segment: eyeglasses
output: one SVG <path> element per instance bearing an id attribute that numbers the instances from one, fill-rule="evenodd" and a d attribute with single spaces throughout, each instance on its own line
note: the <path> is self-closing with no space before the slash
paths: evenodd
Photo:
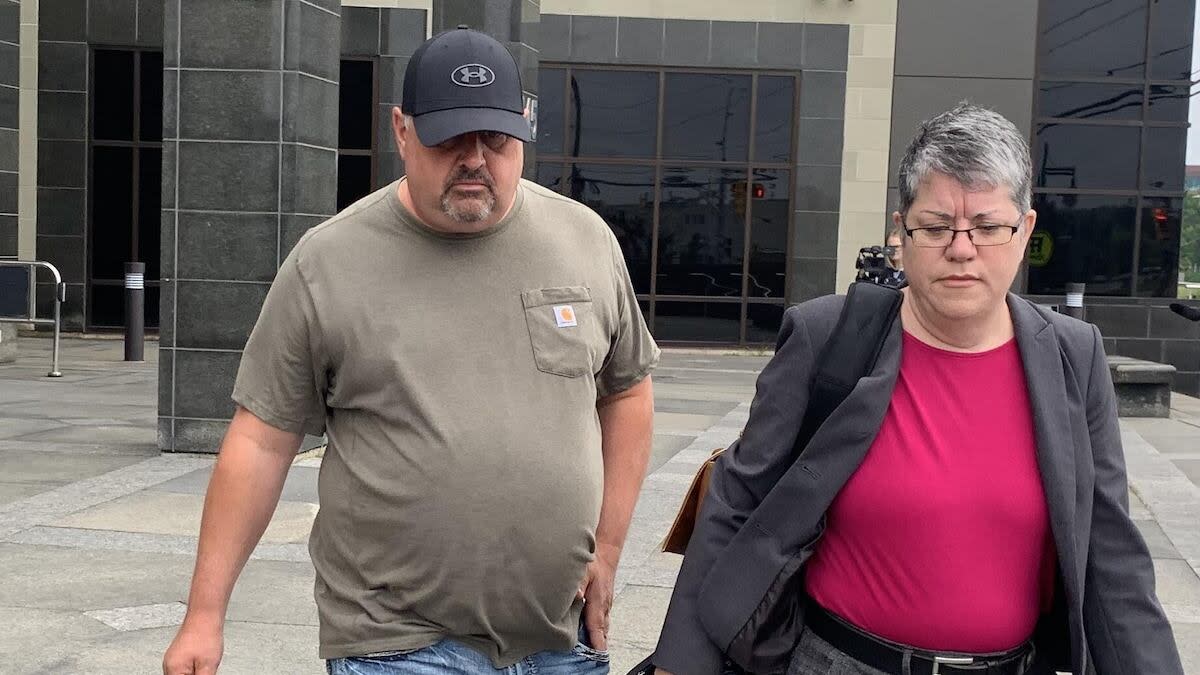
<path id="1" fill-rule="evenodd" d="M 476 134 L 485 147 L 494 152 L 498 152 L 503 149 L 511 137 L 504 133 L 493 131 L 479 131 L 458 135 L 444 141 L 436 146 L 439 149 L 445 151 L 452 151 L 457 149 L 465 141 L 470 141 L 474 146 L 474 141 Z"/>
<path id="2" fill-rule="evenodd" d="M 950 246 L 958 233 L 965 233 L 974 246 L 981 247 L 1003 245 L 1011 242 L 1020 227 L 1020 221 L 1015 225 L 999 225 L 991 223 L 986 223 L 965 229 L 954 229 L 946 225 L 916 228 L 904 228 L 916 247 L 931 248 L 944 248 Z"/>

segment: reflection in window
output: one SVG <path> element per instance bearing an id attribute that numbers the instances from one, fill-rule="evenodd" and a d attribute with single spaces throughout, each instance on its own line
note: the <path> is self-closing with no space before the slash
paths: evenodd
<path id="1" fill-rule="evenodd" d="M 563 121 L 564 117 L 563 98 L 565 71 L 561 69 L 543 68 L 539 70 L 537 130 L 537 151 L 546 154 L 561 154 L 563 150 Z"/>
<path id="2" fill-rule="evenodd" d="M 1028 292 L 1034 294 L 1063 294 L 1067 282 L 1085 282 L 1088 295 L 1114 296 L 1129 295 L 1131 291 L 1132 255 L 1136 213 L 1135 197 L 1043 194 L 1035 196 L 1035 208 L 1038 214 L 1037 231 L 1049 234 L 1051 248 L 1044 264 L 1029 264 Z M 1035 242 L 1040 247 L 1046 244 Z"/>
<path id="3" fill-rule="evenodd" d="M 789 188 L 791 183 L 790 172 L 777 170 L 755 170 L 750 185 L 751 232 L 750 239 L 748 293 L 750 297 L 783 298 L 786 284 L 787 238 L 790 215 Z"/>
<path id="4" fill-rule="evenodd" d="M 738 170 L 683 168 L 666 168 L 662 179 L 658 249 L 657 290 L 658 294 L 741 297 L 746 178 L 745 172 Z"/>
<path id="5" fill-rule="evenodd" d="M 1038 126 L 1034 150 L 1034 173 L 1037 186 L 1056 188 L 1102 188 L 1135 189 L 1137 184 L 1138 154 L 1141 130 L 1136 127 L 1070 125 L 1049 123 Z"/>
<path id="6" fill-rule="evenodd" d="M 1179 191 L 1183 189 L 1185 166 L 1186 138 L 1187 129 L 1183 127 L 1150 127 L 1145 130 L 1143 153 L 1143 188 L 1147 189 Z"/>
<path id="7" fill-rule="evenodd" d="M 782 305 L 750 303 L 747 308 L 747 328 L 746 343 L 773 343 L 777 340 L 782 321 L 782 317 L 786 307 Z"/>
<path id="8" fill-rule="evenodd" d="M 744 161 L 747 157 L 749 126 L 751 77 L 746 75 L 667 73 L 665 83 L 665 108 L 663 126 L 663 158 L 679 158 L 730 161 Z"/>
<path id="9" fill-rule="evenodd" d="M 563 192 L 562 187 L 563 165 L 557 162 L 538 162 L 536 166 L 535 175 L 535 180 L 538 184 L 548 188 L 556 192 Z"/>
<path id="10" fill-rule="evenodd" d="M 791 157 L 794 122 L 794 98 L 795 78 L 782 76 L 759 76 L 758 81 L 754 158 L 758 161 L 785 162 Z"/>
<path id="11" fill-rule="evenodd" d="M 1138 259 L 1138 295 L 1146 297 L 1175 297 L 1178 275 L 1182 210 L 1182 200 L 1177 198 L 1145 198 L 1142 203 L 1140 247 Z"/>
<path id="12" fill-rule="evenodd" d="M 1076 118 L 1083 119 L 1140 119 L 1142 112 L 1142 86 L 1138 84 L 1127 84 L 1117 85 L 1042 81 L 1039 88 L 1038 115 L 1044 117 Z"/>
<path id="13" fill-rule="evenodd" d="M 656 339 L 661 340 L 716 342 L 739 342 L 741 307 L 740 303 L 672 302 L 657 301 L 655 308 L 654 334 Z"/>
<path id="14" fill-rule="evenodd" d="M 1098 77 L 1143 77 L 1145 70 L 1146 0 L 1055 0 L 1042 3 L 1041 35 L 1039 41 L 1039 63 L 1041 71 L 1048 75 L 1068 75 Z"/>
<path id="15" fill-rule="evenodd" d="M 1191 71 L 1193 28 L 1195 0 L 1152 0 L 1153 14 L 1150 34 L 1151 79 L 1189 80 Z"/>
<path id="16" fill-rule="evenodd" d="M 653 157 L 656 151 L 658 95 L 658 74 L 654 72 L 573 70 L 570 91 L 573 102 L 575 134 L 573 138 L 565 139 L 566 153 L 571 156 Z"/>
<path id="17" fill-rule="evenodd" d="M 654 169 L 650 167 L 578 164 L 571 166 L 567 180 L 570 197 L 589 206 L 603 218 L 614 232 L 624 256 L 636 293 L 650 293 L 652 232 L 654 192 Z"/>
<path id="18" fill-rule="evenodd" d="M 1185 84 L 1177 85 L 1151 84 L 1149 96 L 1149 120 L 1156 121 L 1184 122 L 1188 121 L 1189 86 Z"/>

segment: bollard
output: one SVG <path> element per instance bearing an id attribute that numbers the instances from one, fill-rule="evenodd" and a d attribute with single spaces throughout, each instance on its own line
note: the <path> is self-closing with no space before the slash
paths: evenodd
<path id="1" fill-rule="evenodd" d="M 1066 302 L 1062 313 L 1077 319 L 1083 320 L 1084 316 L 1083 297 L 1084 299 L 1085 283 L 1066 283 Z"/>
<path id="2" fill-rule="evenodd" d="M 144 282 L 145 262 L 125 263 L 125 361 L 144 361 Z"/>

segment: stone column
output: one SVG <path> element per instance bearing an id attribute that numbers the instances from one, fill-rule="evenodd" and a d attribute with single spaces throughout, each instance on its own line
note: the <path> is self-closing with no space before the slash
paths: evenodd
<path id="1" fill-rule="evenodd" d="M 166 451 L 215 452 L 234 409 L 230 396 L 242 350 L 277 268 L 304 231 L 335 213 L 340 17 L 339 0 L 167 0 L 165 11 L 165 46 L 161 336 L 159 391 L 159 446 Z"/>
<path id="2" fill-rule="evenodd" d="M 536 101 L 537 93 L 539 56 L 538 47 L 538 35 L 540 24 L 540 0 L 488 0 L 484 3 L 477 0 L 434 0 L 432 21 L 434 34 L 465 24 L 472 28 L 488 34 L 506 45 L 520 66 L 523 87 L 527 98 Z M 534 178 L 536 159 L 534 143 L 525 146 L 525 178 Z"/>
<path id="3" fill-rule="evenodd" d="M 15 0 L 0 0 L 0 257 L 16 257 L 18 252 L 18 158 L 20 42 L 20 4 Z"/>

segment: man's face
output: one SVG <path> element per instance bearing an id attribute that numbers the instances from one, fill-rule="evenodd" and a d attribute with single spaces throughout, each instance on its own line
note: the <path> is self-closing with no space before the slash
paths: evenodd
<path id="1" fill-rule="evenodd" d="M 889 257 L 889 261 L 895 269 L 903 269 L 903 240 L 901 236 L 889 236 L 886 240 L 885 245 L 893 249 L 893 253 Z"/>
<path id="2" fill-rule="evenodd" d="M 523 142 L 504 134 L 486 131 L 462 134 L 433 147 L 423 146 L 414 130 L 406 124 L 398 107 L 393 112 L 393 127 L 400 154 L 405 163 L 408 188 L 417 216 L 433 229 L 455 233 L 471 233 L 486 230 L 501 220 L 512 205 L 523 168 Z"/>
<path id="3" fill-rule="evenodd" d="M 910 291 L 917 300 L 945 318 L 961 319 L 983 315 L 1002 304 L 1019 268 L 1027 242 L 1033 230 L 1036 214 L 1033 210 L 1020 214 L 1013 204 L 1007 186 L 971 192 L 957 181 L 942 174 L 934 173 L 920 185 L 913 203 L 905 217 L 897 212 L 892 215 L 895 223 L 909 229 L 933 227 L 946 227 L 957 230 L 985 226 L 1000 227 L 994 231 L 1008 233 L 1004 226 L 1019 226 L 1010 242 L 989 246 L 976 246 L 966 233 L 955 234 L 948 245 L 922 248 L 920 239 L 906 235 L 903 260 Z M 982 242 L 980 231 L 974 236 Z"/>

